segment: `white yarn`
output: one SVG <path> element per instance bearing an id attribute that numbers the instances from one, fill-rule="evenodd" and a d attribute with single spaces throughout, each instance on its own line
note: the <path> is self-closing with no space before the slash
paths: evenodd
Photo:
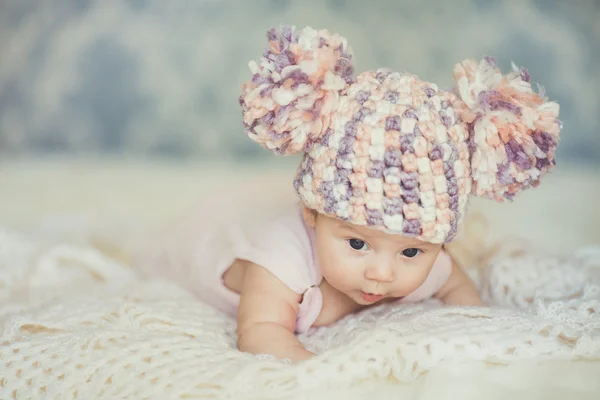
<path id="1" fill-rule="evenodd" d="M 345 318 L 332 326 L 318 329 L 299 338 L 307 347 L 320 355 L 306 362 L 294 365 L 266 356 L 254 356 L 237 351 L 235 345 L 235 321 L 199 302 L 185 291 L 164 281 L 140 281 L 128 268 L 108 259 L 90 248 L 61 245 L 48 247 L 0 229 L 0 321 L 2 328 L 0 346 L 0 398 L 85 399 L 169 399 L 202 397 L 227 398 L 286 398 L 300 390 L 346 386 L 359 380 L 376 376 L 392 376 L 402 381 L 410 381 L 445 361 L 480 361 L 503 364 L 525 359 L 600 359 L 600 247 L 589 247 L 563 257 L 542 256 L 529 253 L 516 258 L 505 256 L 492 260 L 489 266 L 474 277 L 479 281 L 484 298 L 495 306 L 480 308 L 442 306 L 434 300 L 416 305 L 385 305 Z"/>

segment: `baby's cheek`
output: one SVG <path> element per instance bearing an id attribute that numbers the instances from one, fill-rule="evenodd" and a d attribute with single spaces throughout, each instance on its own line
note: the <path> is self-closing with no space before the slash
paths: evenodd
<path id="1" fill-rule="evenodd" d="M 354 272 L 352 267 L 345 265 L 341 265 L 330 265 L 327 270 L 323 270 L 323 274 L 328 283 L 337 289 L 342 291 L 354 289 L 356 285 L 356 273 Z"/>
<path id="2" fill-rule="evenodd" d="M 427 277 L 427 274 L 419 273 L 409 274 L 405 275 L 402 281 L 403 289 L 404 291 L 411 292 L 415 290 L 421 286 L 425 281 Z"/>
<path id="3" fill-rule="evenodd" d="M 402 280 L 404 285 L 405 290 L 413 291 L 420 287 L 426 280 L 431 270 L 431 266 L 432 262 L 427 262 L 427 265 L 418 266 L 414 268 L 409 269 L 410 272 L 406 272 Z"/>

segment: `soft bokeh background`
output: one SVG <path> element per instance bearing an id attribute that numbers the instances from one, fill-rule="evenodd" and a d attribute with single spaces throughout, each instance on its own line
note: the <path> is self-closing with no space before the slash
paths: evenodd
<path id="1" fill-rule="evenodd" d="M 506 72 L 511 61 L 528 68 L 534 81 L 544 86 L 550 98 L 561 103 L 562 139 L 557 156 L 558 168 L 539 189 L 526 193 L 513 205 L 486 204 L 488 215 L 504 224 L 506 232 L 514 232 L 559 246 L 574 247 L 582 242 L 600 242 L 600 212 L 595 202 L 600 194 L 600 147 L 600 0 L 521 0 L 412 0 L 121 0 L 0 0 L 0 225 L 48 227 L 50 232 L 92 225 L 91 221 L 124 221 L 133 216 L 161 223 L 216 186 L 277 175 L 279 184 L 289 189 L 296 159 L 275 157 L 244 137 L 238 100 L 242 82 L 250 77 L 247 62 L 262 55 L 267 28 L 284 23 L 328 29 L 346 36 L 354 50 L 357 71 L 384 67 L 412 72 L 443 87 L 452 86 L 452 65 L 465 58 L 494 55 Z"/>
<path id="2" fill-rule="evenodd" d="M 266 42 L 264 34 L 269 27 L 284 23 L 330 29 L 346 36 L 353 47 L 358 71 L 386 66 L 412 72 L 443 87 L 452 85 L 452 64 L 465 58 L 494 54 L 507 71 L 511 60 L 528 68 L 534 80 L 544 85 L 552 99 L 560 101 L 564 131 L 558 160 L 600 163 L 599 117 L 600 103 L 600 1 L 524 0 L 504 1 L 482 0 L 424 1 L 390 0 L 171 0 L 6 0 L 0 1 L 0 150 L 5 154 L 75 153 L 120 154 L 169 157 L 174 159 L 220 157 L 229 158 L 270 157 L 243 137 L 237 99 L 242 81 L 249 77 L 247 62 L 261 54 Z"/>

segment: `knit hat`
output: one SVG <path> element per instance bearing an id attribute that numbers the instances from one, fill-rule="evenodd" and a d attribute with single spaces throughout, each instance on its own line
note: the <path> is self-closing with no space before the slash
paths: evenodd
<path id="1" fill-rule="evenodd" d="M 267 32 L 269 45 L 259 62 L 249 62 L 252 79 L 243 85 L 243 93 L 240 99 L 245 130 L 250 138 L 275 153 L 286 155 L 304 153 L 294 184 L 302 202 L 309 208 L 354 224 L 412 237 L 432 243 L 447 243 L 455 237 L 471 194 L 500 201 L 510 200 L 524 189 L 537 186 L 541 178 L 555 166 L 555 153 L 562 123 L 558 120 L 559 106 L 533 90 L 527 70 L 513 66 L 513 72 L 503 76 L 492 57 L 478 61 L 470 59 L 454 65 L 456 87 L 451 91 L 444 90 L 411 74 L 380 69 L 353 76 L 352 52 L 344 37 L 308 27 L 299 31 L 288 25 Z"/>

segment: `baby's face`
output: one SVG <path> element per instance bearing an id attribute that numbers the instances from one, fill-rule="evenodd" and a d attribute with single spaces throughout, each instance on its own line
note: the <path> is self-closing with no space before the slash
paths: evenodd
<path id="1" fill-rule="evenodd" d="M 307 224 L 315 230 L 317 256 L 324 277 L 331 286 L 344 293 L 359 304 L 366 305 L 375 303 L 385 298 L 402 298 L 417 289 L 426 279 L 441 249 L 441 244 L 433 244 L 400 235 L 393 235 L 368 228 L 354 225 L 305 209 L 304 216 Z"/>

